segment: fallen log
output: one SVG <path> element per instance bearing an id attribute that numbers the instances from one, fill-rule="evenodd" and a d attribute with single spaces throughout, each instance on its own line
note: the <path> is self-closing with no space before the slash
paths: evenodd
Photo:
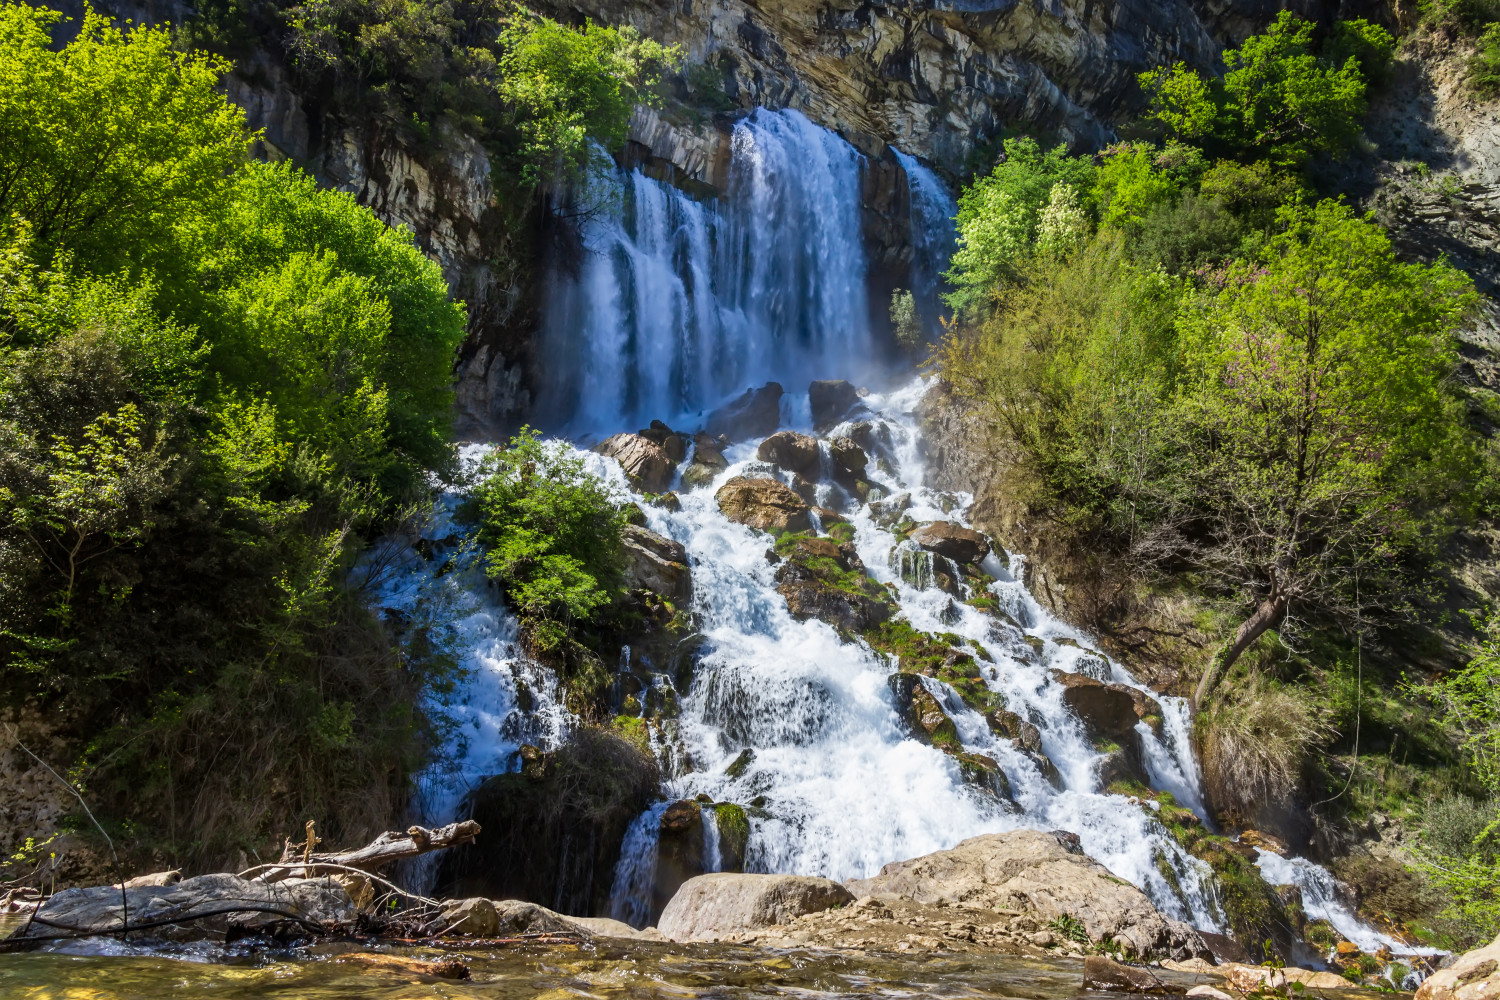
<path id="1" fill-rule="evenodd" d="M 331 853 L 311 852 L 306 845 L 286 844 L 281 859 L 253 878 L 256 882 L 277 882 L 288 878 L 309 877 L 319 873 L 320 865 L 326 869 L 356 869 L 373 875 L 386 865 L 395 861 L 471 842 L 480 834 L 481 826 L 472 819 L 433 829 L 413 825 L 406 832 L 390 831 L 383 833 L 368 845 L 354 850 Z M 309 840 L 315 843 L 314 835 L 309 831 Z"/>

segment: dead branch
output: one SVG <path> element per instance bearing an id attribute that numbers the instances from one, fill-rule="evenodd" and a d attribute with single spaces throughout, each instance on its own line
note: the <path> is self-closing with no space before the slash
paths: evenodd
<path id="1" fill-rule="evenodd" d="M 316 868 L 320 865 L 332 865 L 356 869 L 372 875 L 390 862 L 472 842 L 481 831 L 480 825 L 471 819 L 434 829 L 412 826 L 406 832 L 390 831 L 382 834 L 369 844 L 356 850 L 333 853 L 314 853 L 305 845 L 287 844 L 278 863 L 252 880 L 261 882 L 275 882 L 297 876 L 308 867 Z"/>

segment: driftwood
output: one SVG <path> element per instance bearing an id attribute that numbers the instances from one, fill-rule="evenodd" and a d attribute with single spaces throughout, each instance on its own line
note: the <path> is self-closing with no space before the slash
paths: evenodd
<path id="1" fill-rule="evenodd" d="M 354 850 L 332 853 L 313 852 L 311 848 L 319 841 L 308 823 L 307 842 L 300 844 L 285 843 L 282 858 L 252 879 L 261 882 L 277 882 L 288 878 L 309 877 L 325 872 L 355 869 L 372 875 L 391 862 L 471 842 L 481 833 L 481 826 L 472 819 L 432 829 L 412 825 L 406 832 L 390 831 L 382 834 L 369 844 Z"/>

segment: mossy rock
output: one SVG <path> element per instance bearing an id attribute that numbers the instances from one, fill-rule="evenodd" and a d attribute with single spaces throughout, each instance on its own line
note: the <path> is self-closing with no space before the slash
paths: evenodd
<path id="1" fill-rule="evenodd" d="M 752 748 L 745 748 L 726 768 L 724 773 L 731 779 L 737 779 L 743 776 L 756 757 Z"/>
<path id="2" fill-rule="evenodd" d="M 713 805 L 719 838 L 721 870 L 729 872 L 742 872 L 750 833 L 750 828 L 746 809 L 736 804 L 724 802 Z"/>
<path id="3" fill-rule="evenodd" d="M 1004 772 L 993 759 L 985 755 L 967 752 L 954 752 L 952 755 L 958 764 L 964 782 L 1002 800 L 1011 801 L 1013 797 L 1010 784 Z"/>

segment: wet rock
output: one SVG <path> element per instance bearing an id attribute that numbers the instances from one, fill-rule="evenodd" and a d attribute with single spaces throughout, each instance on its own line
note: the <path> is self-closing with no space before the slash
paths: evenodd
<path id="1" fill-rule="evenodd" d="M 716 494 L 716 500 L 722 512 L 732 521 L 765 531 L 806 531 L 810 529 L 809 505 L 788 487 L 773 479 L 738 476 L 729 480 Z"/>
<path id="2" fill-rule="evenodd" d="M 1500 936 L 1489 944 L 1463 954 L 1451 965 L 1436 972 L 1422 983 L 1416 993 L 1416 1000 L 1494 1000 L 1500 996 Z"/>
<path id="3" fill-rule="evenodd" d="M 875 878 L 849 881 L 846 886 L 858 896 L 892 894 L 930 905 L 942 904 L 1022 911 L 1045 923 L 1067 917 L 1080 923 L 1093 943 L 1115 942 L 1141 959 L 1207 957 L 1209 952 L 1194 929 L 1160 914 L 1141 890 L 1117 878 L 1096 861 L 1069 851 L 1054 834 L 1028 830 L 986 835 L 966 840 L 951 850 L 886 865 Z"/>
<path id="4" fill-rule="evenodd" d="M 1144 721 L 1158 730 L 1161 724 L 1161 709 L 1159 703 L 1140 690 L 1124 685 L 1104 682 L 1082 674 L 1051 670 L 1052 679 L 1064 687 L 1063 700 L 1080 719 L 1092 737 L 1109 739 L 1123 744 L 1134 732 L 1137 723 Z"/>
<path id="5" fill-rule="evenodd" d="M 718 837 L 719 861 L 718 872 L 742 872 L 750 832 L 748 817 L 743 807 L 737 804 L 724 802 L 712 805 L 713 817 Z"/>
<path id="6" fill-rule="evenodd" d="M 835 426 L 844 419 L 859 402 L 859 390 L 846 380 L 823 380 L 811 382 L 808 392 L 810 408 L 815 428 L 821 433 Z"/>
<path id="7" fill-rule="evenodd" d="M 1231 937 L 1227 935 L 1208 932 L 1199 932 L 1202 938 L 1212 953 L 1214 961 L 1218 963 L 1249 963 L 1251 958 L 1246 949 Z M 1296 912 L 1302 912 L 1300 906 Z"/>
<path id="8" fill-rule="evenodd" d="M 1187 988 L 1179 984 L 1165 982 L 1153 973 L 1150 969 L 1122 964 L 1104 956 L 1092 955 L 1085 959 L 1083 989 L 1114 993 L 1164 995 L 1185 993 Z"/>
<path id="9" fill-rule="evenodd" d="M 651 501 L 652 506 L 672 512 L 680 512 L 682 508 L 681 501 L 678 495 L 674 492 L 667 492 L 654 497 Z"/>
<path id="10" fill-rule="evenodd" d="M 660 446 L 673 464 L 680 463 L 686 455 L 686 436 L 674 431 L 660 420 L 652 420 L 650 427 L 637 432 L 638 436 L 645 438 Z"/>
<path id="11" fill-rule="evenodd" d="M 1280 968 L 1234 963 L 1216 966 L 1213 971 L 1224 978 L 1235 990 L 1248 993 L 1263 992 L 1285 994 L 1289 983 L 1297 983 L 1308 989 L 1348 988 L 1352 984 L 1342 976 L 1332 972 L 1318 971 L 1292 967 Z M 1464 1000 L 1471 1000 L 1471 994 L 1465 991 Z M 1497 994 L 1482 994 L 1487 998 Z M 1477 993 L 1472 997 L 1477 998 L 1482 995 Z"/>
<path id="12" fill-rule="evenodd" d="M 717 447 L 706 445 L 695 446 L 693 459 L 683 471 L 682 476 L 683 488 L 691 490 L 711 483 L 729 464 Z"/>
<path id="13" fill-rule="evenodd" d="M 986 715 L 986 721 L 993 733 L 1011 740 L 1017 747 L 1033 753 L 1042 753 L 1041 733 L 1038 727 L 1020 717 L 1017 713 L 1001 708 Z"/>
<path id="14" fill-rule="evenodd" d="M 960 563 L 977 563 L 990 553 L 990 542 L 982 533 L 945 521 L 937 521 L 919 527 L 908 536 L 911 541 L 922 548 Z"/>
<path id="15" fill-rule="evenodd" d="M 439 921 L 446 934 L 479 937 L 492 937 L 498 934 L 500 925 L 498 913 L 492 901 L 481 896 L 450 902 L 442 912 Z"/>
<path id="16" fill-rule="evenodd" d="M 1250 829 L 1242 832 L 1238 839 L 1240 843 L 1261 850 L 1265 850 L 1283 856 L 1288 853 L 1288 847 L 1284 842 L 1272 835 L 1258 830 Z"/>
<path id="17" fill-rule="evenodd" d="M 627 524 L 621 534 L 625 559 L 624 575 L 626 586 L 631 589 L 644 589 L 678 603 L 684 603 L 691 598 L 691 577 L 685 548 L 678 542 L 634 524 Z"/>
<path id="18" fill-rule="evenodd" d="M 695 800 L 685 799 L 670 804 L 660 817 L 657 850 L 657 861 L 653 891 L 653 912 L 661 912 L 686 881 L 705 872 L 704 857 L 703 810 L 701 804 Z"/>
<path id="19" fill-rule="evenodd" d="M 723 436 L 731 441 L 741 441 L 769 435 L 775 432 L 780 422 L 780 400 L 784 390 L 779 383 L 771 382 L 758 389 L 751 389 L 730 403 L 710 413 L 706 422 L 706 432 L 713 437 Z"/>
<path id="20" fill-rule="evenodd" d="M 787 923 L 800 916 L 853 902 L 855 898 L 847 889 L 832 880 L 802 876 L 716 873 L 698 876 L 685 882 L 663 911 L 658 928 L 663 935 L 674 941 L 714 941 L 736 933 Z"/>
<path id="21" fill-rule="evenodd" d="M 891 456 L 894 451 L 894 442 L 889 428 L 884 422 L 862 421 L 849 426 L 846 437 L 862 448 L 867 455 Z"/>
<path id="22" fill-rule="evenodd" d="M 619 462 L 627 478 L 636 489 L 651 493 L 662 493 L 670 487 L 676 464 L 659 444 L 637 434 L 616 434 L 593 448 L 597 453 L 614 458 Z"/>
<path id="23" fill-rule="evenodd" d="M 895 525 L 900 521 L 902 516 L 911 506 L 911 493 L 903 492 L 883 499 L 872 501 L 869 506 L 873 519 L 882 527 L 889 528 Z"/>
<path id="24" fill-rule="evenodd" d="M 897 712 L 908 735 L 927 745 L 958 751 L 963 748 L 955 725 L 935 698 L 922 683 L 918 675 L 907 673 L 891 674 L 888 683 L 894 696 Z"/>
<path id="25" fill-rule="evenodd" d="M 757 450 L 757 457 L 782 469 L 796 473 L 810 480 L 816 480 L 819 476 L 821 464 L 821 453 L 817 439 L 792 431 L 780 431 L 764 439 Z"/>
<path id="26" fill-rule="evenodd" d="M 727 766 L 724 773 L 731 779 L 741 778 L 755 759 L 754 749 L 746 748 Z"/>
<path id="27" fill-rule="evenodd" d="M 113 934 L 122 928 L 122 903 L 131 926 L 167 920 L 174 922 L 151 928 L 149 936 L 173 940 L 194 940 L 266 932 L 296 919 L 316 924 L 353 922 L 357 911 L 345 888 L 327 879 L 289 879 L 274 883 L 253 882 L 227 873 L 196 876 L 170 885 L 146 886 L 122 889 L 110 885 L 64 890 L 44 901 L 19 936 L 38 937 L 62 933 Z M 250 909 L 232 912 L 222 912 L 239 904 Z"/>
<path id="28" fill-rule="evenodd" d="M 801 620 L 817 618 L 844 630 L 862 632 L 890 618 L 895 609 L 886 591 L 868 575 L 853 546 L 826 538 L 797 537 L 777 546 L 777 554 L 783 561 L 776 574 L 777 590 L 786 599 L 790 612 Z"/>
<path id="29" fill-rule="evenodd" d="M 830 447 L 835 480 L 848 488 L 856 488 L 856 484 L 864 480 L 868 461 L 866 453 L 858 444 L 846 437 L 840 437 L 831 442 Z"/>
<path id="30" fill-rule="evenodd" d="M 553 933 L 576 931 L 578 927 L 571 919 L 543 906 L 523 900 L 493 900 L 499 934 L 506 935 Z"/>
<path id="31" fill-rule="evenodd" d="M 650 927 L 638 930 L 621 921 L 602 917 L 582 917 L 570 916 L 566 918 L 569 923 L 587 932 L 592 936 L 596 937 L 662 941 L 666 939 L 655 929 Z"/>
<path id="32" fill-rule="evenodd" d="M 996 761 L 986 755 L 966 752 L 953 754 L 959 766 L 961 776 L 965 783 L 1003 800 L 1010 801 L 1012 797 L 1011 788 L 1007 777 Z"/>

